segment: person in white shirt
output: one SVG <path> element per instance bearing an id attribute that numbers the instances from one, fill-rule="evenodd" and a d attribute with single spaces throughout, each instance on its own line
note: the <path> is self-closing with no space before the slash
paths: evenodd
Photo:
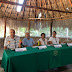
<path id="1" fill-rule="evenodd" d="M 39 39 L 40 43 L 40 45 L 47 45 L 48 43 L 48 41 L 45 37 L 45 33 L 41 33 L 41 38 Z"/>
<path id="2" fill-rule="evenodd" d="M 10 36 L 8 36 L 5 38 L 4 45 L 4 50 L 9 48 L 10 49 L 14 48 L 14 49 L 19 47 L 20 42 L 19 44 L 20 37 L 15 35 L 15 30 L 14 29 L 10 29 Z"/>
<path id="3" fill-rule="evenodd" d="M 53 31 L 53 33 L 52 37 L 49 38 L 49 43 L 52 44 L 59 44 L 60 42 L 59 38 L 57 37 L 56 36 L 57 32 L 56 34 L 56 31 Z"/>

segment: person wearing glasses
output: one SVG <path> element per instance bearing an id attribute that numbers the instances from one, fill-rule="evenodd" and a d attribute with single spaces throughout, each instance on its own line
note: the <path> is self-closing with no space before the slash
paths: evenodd
<path id="1" fill-rule="evenodd" d="M 56 33 L 57 35 L 56 31 L 53 31 L 53 33 L 52 37 L 49 38 L 49 44 L 60 44 L 60 41 L 58 37 L 56 37 Z"/>

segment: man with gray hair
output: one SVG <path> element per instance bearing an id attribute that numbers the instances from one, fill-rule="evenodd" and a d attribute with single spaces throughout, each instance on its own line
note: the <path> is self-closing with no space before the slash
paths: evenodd
<path id="1" fill-rule="evenodd" d="M 4 45 L 4 49 L 10 48 L 8 49 L 14 49 L 19 47 L 19 43 L 20 37 L 15 35 L 15 30 L 14 29 L 10 29 L 10 36 L 8 36 L 5 38 Z"/>
<path id="2" fill-rule="evenodd" d="M 35 43 L 33 39 L 31 37 L 30 39 L 30 34 L 31 33 L 27 32 L 25 33 L 25 37 L 22 42 L 24 43 L 22 44 L 26 47 L 31 47 L 35 45 Z"/>

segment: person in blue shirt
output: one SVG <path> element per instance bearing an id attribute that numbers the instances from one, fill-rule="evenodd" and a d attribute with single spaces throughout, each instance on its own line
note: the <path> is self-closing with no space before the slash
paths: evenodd
<path id="1" fill-rule="evenodd" d="M 35 43 L 33 39 L 31 38 L 30 37 L 30 33 L 26 32 L 25 35 L 25 37 L 22 41 L 24 46 L 26 47 L 30 47 L 35 46 Z"/>

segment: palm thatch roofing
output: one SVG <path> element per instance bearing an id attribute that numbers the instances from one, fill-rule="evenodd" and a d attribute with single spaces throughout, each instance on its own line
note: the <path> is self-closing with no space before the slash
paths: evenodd
<path id="1" fill-rule="evenodd" d="M 3 17 L 8 18 L 16 19 L 19 20 L 17 19 L 22 20 L 59 20 L 72 18 L 72 0 L 0 0 L 0 18 L 5 18 Z M 20 6 L 21 7 L 21 11 L 17 11 L 17 10 Z M 19 3 L 22 1 L 23 1 L 23 3 Z"/>

